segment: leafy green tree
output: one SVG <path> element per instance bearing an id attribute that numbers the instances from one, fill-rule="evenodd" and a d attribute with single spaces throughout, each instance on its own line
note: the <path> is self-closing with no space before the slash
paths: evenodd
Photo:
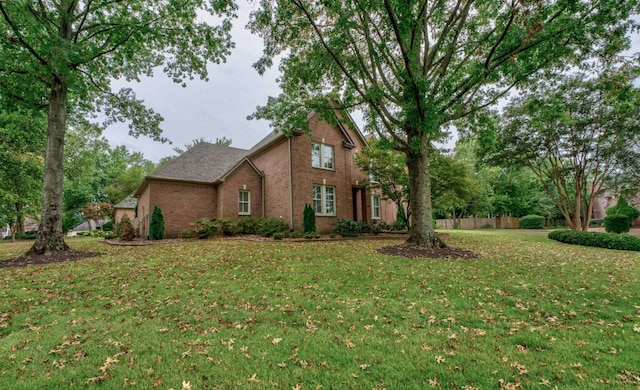
<path id="1" fill-rule="evenodd" d="M 431 158 L 430 167 L 434 208 L 441 210 L 450 216 L 453 223 L 454 228 L 460 228 L 460 220 L 468 211 L 469 206 L 474 197 L 478 195 L 480 191 L 479 183 L 471 177 L 470 169 L 463 163 L 447 156 L 438 155 Z"/>
<path id="2" fill-rule="evenodd" d="M 378 186 L 381 190 L 383 198 L 393 201 L 396 205 L 397 209 L 397 216 L 409 229 L 411 212 L 409 186 L 409 178 L 406 166 L 406 159 L 403 153 L 393 150 L 385 145 L 386 140 L 371 139 L 368 145 L 357 157 L 356 162 L 363 171 L 367 172 L 372 180 L 372 185 Z"/>
<path id="3" fill-rule="evenodd" d="M 94 0 L 90 1 L 60 0 L 56 1 L 0 1 L 0 8 L 0 85 L 0 96 L 8 93 L 21 95 L 26 93 L 48 103 L 47 149 L 45 159 L 42 215 L 37 238 L 29 253 L 48 253 L 67 249 L 62 229 L 63 155 L 68 115 L 75 113 L 102 111 L 106 116 L 106 124 L 129 119 L 132 136 L 148 135 L 157 140 L 163 140 L 159 126 L 161 118 L 137 99 L 130 88 L 111 92 L 111 81 L 115 79 L 137 80 L 140 75 L 151 75 L 158 66 L 176 82 L 185 85 L 185 80 L 198 76 L 206 79 L 208 63 L 222 61 L 230 52 L 230 18 L 234 16 L 236 6 L 232 0 L 136 0 L 128 1 Z M 220 26 L 214 26 L 202 20 L 202 12 L 220 17 Z"/>
<path id="4" fill-rule="evenodd" d="M 524 83 L 540 70 L 566 66 L 571 61 L 577 64 L 600 52 L 614 53 L 630 45 L 625 35 L 635 23 L 629 21 L 630 13 L 637 8 L 637 0 L 551 0 L 543 3 L 535 2 L 480 0 L 383 0 L 377 1 L 343 0 L 339 1 L 261 0 L 259 8 L 253 12 L 249 28 L 264 39 L 264 55 L 254 66 L 260 72 L 273 65 L 274 58 L 282 55 L 280 84 L 283 92 L 278 98 L 272 98 L 251 117 L 270 119 L 278 130 L 307 129 L 309 108 L 319 112 L 326 120 L 347 119 L 334 112 L 360 106 L 363 110 L 368 129 L 406 155 L 411 193 L 412 223 L 408 243 L 424 247 L 445 246 L 433 230 L 429 160 L 433 152 L 433 142 L 446 138 L 448 126 L 461 119 L 473 119 L 476 112 L 495 103 L 517 85 Z M 328 100 L 328 95 L 339 100 Z"/>
<path id="5" fill-rule="evenodd" d="M 551 85 L 540 85 L 523 96 L 515 99 L 506 109 L 502 124 L 498 131 L 498 141 L 493 157 L 504 165 L 526 166 L 533 171 L 544 187 L 547 194 L 561 212 L 572 230 L 587 230 L 593 207 L 593 200 L 602 190 L 607 176 L 615 169 L 636 166 L 640 163 L 640 113 L 637 108 L 640 103 L 640 91 L 631 83 L 635 70 L 628 73 L 623 71 L 603 75 L 596 79 L 589 79 L 583 74 L 565 77 L 559 87 Z"/>
<path id="6" fill-rule="evenodd" d="M 16 107 L 10 109 L 0 98 L 0 226 L 10 225 L 13 240 L 16 234 L 24 234 L 24 220 L 26 215 L 36 215 L 41 203 L 43 168 L 42 154 L 44 150 L 45 128 L 44 116 L 40 110 L 28 109 Z"/>
<path id="7" fill-rule="evenodd" d="M 164 219 L 163 214 L 161 210 L 158 206 L 154 206 L 154 209 L 151 218 L 149 230 L 149 236 L 151 240 L 157 240 L 165 238 L 165 230 Z"/>

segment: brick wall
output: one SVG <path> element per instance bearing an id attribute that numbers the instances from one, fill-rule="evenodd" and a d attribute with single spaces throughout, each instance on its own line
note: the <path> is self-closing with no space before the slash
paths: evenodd
<path id="1" fill-rule="evenodd" d="M 141 237 L 148 237 L 148 225 L 150 217 L 149 209 L 153 210 L 156 205 L 161 208 L 165 222 L 165 233 L 167 237 L 178 237 L 182 231 L 188 227 L 191 222 L 201 218 L 214 217 L 216 209 L 216 190 L 214 186 L 209 184 L 198 184 L 153 180 L 149 180 L 150 198 L 150 203 L 146 208 L 144 203 L 145 208 L 144 221 L 142 221 L 143 214 L 138 213 L 140 224 L 146 228 L 140 230 Z"/>
<path id="2" fill-rule="evenodd" d="M 245 162 L 235 170 L 227 177 L 223 183 L 218 185 L 218 208 L 217 217 L 238 218 L 238 205 L 239 201 L 238 192 L 242 190 L 250 191 L 250 198 L 251 216 L 262 217 L 262 187 L 261 178 L 257 172 L 252 168 L 248 162 Z"/>
<path id="3" fill-rule="evenodd" d="M 264 174 L 264 187 L 265 215 L 263 216 L 281 219 L 291 224 L 290 203 L 291 202 L 290 193 L 289 150 L 289 139 L 283 138 L 280 142 L 274 145 L 260 154 L 252 157 L 252 161 Z M 305 136 L 292 136 L 291 139 L 294 140 Z"/>

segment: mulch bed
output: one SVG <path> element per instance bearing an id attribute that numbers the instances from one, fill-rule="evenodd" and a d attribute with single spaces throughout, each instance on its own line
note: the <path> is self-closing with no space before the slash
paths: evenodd
<path id="1" fill-rule="evenodd" d="M 479 254 L 466 250 L 452 247 L 427 249 L 405 244 L 400 244 L 402 245 L 387 246 L 377 249 L 377 252 L 382 254 L 412 258 L 425 258 L 444 259 L 471 260 L 481 258 Z"/>
<path id="2" fill-rule="evenodd" d="M 5 268 L 11 268 L 24 267 L 32 265 L 39 265 L 55 263 L 59 263 L 84 259 L 103 255 L 102 253 L 96 252 L 85 252 L 66 250 L 68 251 L 55 252 L 49 255 L 39 255 L 21 256 L 12 259 L 0 261 L 0 269 Z"/>

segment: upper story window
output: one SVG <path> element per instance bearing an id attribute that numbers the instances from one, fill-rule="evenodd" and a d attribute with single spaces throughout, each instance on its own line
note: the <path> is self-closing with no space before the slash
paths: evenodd
<path id="1" fill-rule="evenodd" d="M 328 145 L 320 143 L 312 143 L 312 167 L 319 168 L 334 170 L 334 150 L 333 146 Z"/>
<path id="2" fill-rule="evenodd" d="M 250 200 L 250 191 L 242 190 L 241 189 L 238 193 L 238 214 L 241 215 L 250 215 L 251 213 Z"/>

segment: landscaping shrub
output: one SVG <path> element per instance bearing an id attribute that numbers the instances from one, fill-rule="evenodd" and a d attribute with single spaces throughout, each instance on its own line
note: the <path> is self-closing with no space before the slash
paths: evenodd
<path id="1" fill-rule="evenodd" d="M 338 219 L 335 224 L 331 232 L 340 235 L 343 237 L 355 237 L 359 236 L 359 227 L 358 223 L 352 220 L 348 219 Z"/>
<path id="2" fill-rule="evenodd" d="M 520 228 L 527 229 L 540 229 L 544 228 L 545 224 L 545 217 L 538 215 L 527 215 L 520 218 L 519 223 Z"/>
<path id="3" fill-rule="evenodd" d="M 228 236 L 234 236 L 243 233 L 243 228 L 238 221 L 232 220 L 228 218 L 221 218 L 216 221 L 217 225 L 222 232 L 223 235 Z"/>
<path id="4" fill-rule="evenodd" d="M 315 211 L 310 204 L 306 204 L 303 213 L 303 233 L 312 233 L 316 231 L 316 218 Z"/>
<path id="5" fill-rule="evenodd" d="M 164 218 L 161 209 L 156 205 L 154 208 L 151 218 L 149 232 L 149 239 L 153 240 L 165 239 L 165 233 Z"/>
<path id="6" fill-rule="evenodd" d="M 215 219 L 204 218 L 202 219 L 196 220 L 193 228 L 194 232 L 194 238 L 203 239 L 207 239 L 211 237 L 215 236 L 219 234 L 219 226 Z"/>
<path id="7" fill-rule="evenodd" d="M 118 234 L 119 239 L 125 241 L 132 241 L 136 235 L 135 230 L 128 216 L 125 214 L 122 218 L 119 225 Z"/>
<path id="8" fill-rule="evenodd" d="M 549 233 L 548 238 L 557 241 L 569 244 L 612 249 L 634 251 L 640 251 L 640 238 L 636 236 L 607 233 L 565 230 L 560 230 Z"/>
<path id="9" fill-rule="evenodd" d="M 289 233 L 287 232 L 277 232 L 273 234 L 272 238 L 275 240 L 281 240 L 289 237 Z"/>
<path id="10" fill-rule="evenodd" d="M 27 231 L 20 237 L 23 239 L 35 239 L 37 235 L 37 231 Z"/>
<path id="11" fill-rule="evenodd" d="M 114 225 L 113 221 L 109 221 L 105 223 L 104 223 L 102 227 L 102 230 L 105 231 L 113 231 L 113 227 Z"/>
<path id="12" fill-rule="evenodd" d="M 392 229 L 396 231 L 402 231 L 407 229 L 406 225 L 403 220 L 399 219 L 396 219 L 392 225 Z"/>
<path id="13" fill-rule="evenodd" d="M 632 222 L 640 216 L 640 211 L 629 204 L 625 198 L 621 196 L 615 206 L 612 206 L 606 209 L 607 216 L 620 214 L 625 215 L 629 218 L 629 224 L 631 225 Z"/>
<path id="14" fill-rule="evenodd" d="M 604 219 L 604 224 L 606 232 L 611 233 L 627 233 L 630 229 L 630 221 L 628 215 L 618 214 L 613 214 L 611 215 L 607 215 Z"/>
<path id="15" fill-rule="evenodd" d="M 594 218 L 590 220 L 589 225 L 591 227 L 600 227 L 604 226 L 604 219 L 602 218 Z"/>
<path id="16" fill-rule="evenodd" d="M 289 224 L 279 219 L 273 218 L 261 218 L 260 225 L 257 233 L 263 236 L 270 237 L 274 234 L 278 232 L 289 232 L 290 229 Z"/>
<path id="17" fill-rule="evenodd" d="M 358 221 L 357 223 L 356 221 L 358 233 L 371 233 L 372 231 L 372 227 L 366 222 L 362 221 Z"/>
<path id="18" fill-rule="evenodd" d="M 247 216 L 241 216 L 237 221 L 238 225 L 244 234 L 258 234 L 262 218 Z"/>

